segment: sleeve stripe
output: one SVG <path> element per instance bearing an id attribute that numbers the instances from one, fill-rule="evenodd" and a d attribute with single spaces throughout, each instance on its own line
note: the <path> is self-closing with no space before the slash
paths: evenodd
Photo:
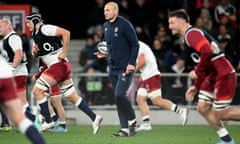
<path id="1" fill-rule="evenodd" d="M 201 49 L 204 45 L 209 43 L 207 39 L 202 39 L 197 45 L 196 47 L 196 51 L 200 52 Z"/>

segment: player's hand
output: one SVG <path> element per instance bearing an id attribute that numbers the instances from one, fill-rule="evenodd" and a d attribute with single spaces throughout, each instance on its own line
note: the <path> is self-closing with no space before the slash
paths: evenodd
<path id="1" fill-rule="evenodd" d="M 94 56 L 95 54 L 97 58 L 106 58 L 108 56 L 106 55 L 101 53 L 97 51 L 97 52 L 94 53 Z"/>
<path id="2" fill-rule="evenodd" d="M 34 74 L 32 77 L 32 82 L 35 82 L 36 80 L 36 78 Z"/>
<path id="3" fill-rule="evenodd" d="M 39 49 L 37 45 L 35 45 L 37 44 L 33 45 L 32 50 L 32 55 L 33 57 L 37 57 L 38 55 L 38 53 Z"/>
<path id="4" fill-rule="evenodd" d="M 189 77 L 194 80 L 197 79 L 197 75 L 193 69 L 189 74 Z"/>
<path id="5" fill-rule="evenodd" d="M 185 98 L 187 102 L 192 102 L 194 98 L 197 93 L 198 90 L 197 89 L 195 86 L 190 86 L 192 87 L 189 87 L 185 94 Z"/>
<path id="6" fill-rule="evenodd" d="M 65 52 L 61 51 L 58 55 L 58 58 L 61 60 L 65 59 L 67 54 Z"/>
<path id="7" fill-rule="evenodd" d="M 15 67 L 11 66 L 11 70 L 14 75 L 15 75 L 16 69 Z"/>

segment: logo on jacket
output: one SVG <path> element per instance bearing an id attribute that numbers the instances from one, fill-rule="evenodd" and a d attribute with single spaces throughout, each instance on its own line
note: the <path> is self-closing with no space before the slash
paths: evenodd
<path id="1" fill-rule="evenodd" d="M 117 27 L 115 27 L 114 30 L 114 36 L 117 37 L 118 37 L 118 32 L 119 28 Z"/>

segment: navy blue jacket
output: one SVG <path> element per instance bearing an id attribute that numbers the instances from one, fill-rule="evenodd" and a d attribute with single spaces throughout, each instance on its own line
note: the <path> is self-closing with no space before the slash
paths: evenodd
<path id="1" fill-rule="evenodd" d="M 117 19 L 112 23 L 111 23 L 107 21 L 103 24 L 104 32 L 104 41 L 106 41 L 108 49 L 109 54 L 108 55 L 108 59 L 110 71 L 117 71 L 121 70 L 125 71 L 128 64 L 136 65 L 136 60 L 138 53 L 139 46 L 138 39 L 135 29 L 131 23 L 128 20 L 121 17 L 117 17 Z"/>

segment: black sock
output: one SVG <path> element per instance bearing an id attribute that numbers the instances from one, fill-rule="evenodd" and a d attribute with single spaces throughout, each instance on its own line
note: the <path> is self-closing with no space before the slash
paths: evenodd
<path id="1" fill-rule="evenodd" d="M 180 113 L 180 109 L 181 110 L 178 106 L 179 105 L 176 105 L 174 111 L 174 112 L 179 113 Z"/>
<path id="2" fill-rule="evenodd" d="M 40 109 L 41 114 L 44 116 L 46 122 L 49 123 L 52 121 L 50 114 L 48 105 L 48 101 L 46 101 L 44 102 L 40 104 L 39 103 Z"/>
<path id="3" fill-rule="evenodd" d="M 143 122 L 150 122 L 150 118 L 145 118 L 147 119 L 143 119 Z"/>
<path id="4" fill-rule="evenodd" d="M 230 142 L 232 139 L 230 135 L 229 134 L 222 137 L 220 138 L 225 142 Z"/>
<path id="5" fill-rule="evenodd" d="M 26 118 L 27 117 L 29 119 L 33 122 L 35 121 L 35 115 L 32 114 L 31 111 L 30 112 L 27 108 L 25 111 Z"/>
<path id="6" fill-rule="evenodd" d="M 65 130 L 66 126 L 66 123 L 60 123 L 59 126 L 64 128 Z"/>
<path id="7" fill-rule="evenodd" d="M 8 119 L 5 113 L 5 112 L 0 109 L 2 120 L 2 122 L 1 127 L 10 126 L 10 124 Z"/>
<path id="8" fill-rule="evenodd" d="M 96 116 L 96 115 L 90 108 L 84 99 L 83 98 L 81 102 L 78 106 L 78 108 L 82 110 L 83 112 L 89 116 L 92 121 L 94 121 Z"/>
<path id="9" fill-rule="evenodd" d="M 58 116 L 55 114 L 51 116 L 52 119 L 55 123 L 58 119 Z"/>
<path id="10" fill-rule="evenodd" d="M 28 138 L 33 144 L 46 144 L 46 142 L 45 142 L 43 137 L 37 130 L 32 124 L 30 127 L 29 126 L 25 134 Z"/>

